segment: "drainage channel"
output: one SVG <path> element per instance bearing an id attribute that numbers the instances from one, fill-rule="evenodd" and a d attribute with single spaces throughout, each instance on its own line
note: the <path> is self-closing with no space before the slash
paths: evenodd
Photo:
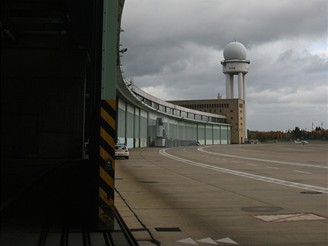
<path id="1" fill-rule="evenodd" d="M 299 193 L 304 194 L 311 194 L 309 195 L 313 194 L 312 195 L 320 194 L 324 194 L 322 192 L 314 191 L 303 191 Z"/>
<path id="2" fill-rule="evenodd" d="M 154 228 L 156 231 L 161 232 L 179 232 L 181 231 L 180 228 L 176 227 L 158 227 Z"/>

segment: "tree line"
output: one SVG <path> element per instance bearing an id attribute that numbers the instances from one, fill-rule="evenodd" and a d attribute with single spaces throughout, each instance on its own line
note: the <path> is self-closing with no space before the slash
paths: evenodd
<path id="1" fill-rule="evenodd" d="M 248 138 L 249 140 L 254 139 L 252 140 L 256 139 L 262 142 L 276 140 L 292 141 L 293 140 L 328 140 L 328 129 L 325 129 L 318 127 L 311 131 L 308 131 L 304 129 L 300 129 L 299 127 L 295 127 L 295 129 L 293 129 L 286 131 L 254 131 L 248 130 Z"/>

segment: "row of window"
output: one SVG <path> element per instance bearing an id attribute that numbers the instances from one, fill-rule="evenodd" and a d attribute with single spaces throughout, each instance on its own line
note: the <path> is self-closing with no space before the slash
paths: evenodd
<path id="1" fill-rule="evenodd" d="M 138 96 L 139 100 L 143 102 L 153 108 L 161 112 L 162 112 L 180 117 L 185 118 L 196 120 L 204 121 L 208 121 L 218 123 L 226 123 L 226 119 L 205 116 L 184 111 L 172 108 L 156 103 L 150 100 L 139 95 Z M 221 107 L 229 107 L 229 104 L 217 104 L 220 105 L 225 105 Z M 181 106 L 184 107 L 188 108 L 186 104 Z M 199 110 L 202 108 L 196 108 L 200 111 L 205 111 L 203 110 Z"/>
<path id="2" fill-rule="evenodd" d="M 200 109 L 217 108 L 229 108 L 229 104 L 227 103 L 215 103 L 217 104 L 213 103 L 215 104 L 190 104 L 182 105 L 180 106 L 192 109 Z"/>
<path id="3" fill-rule="evenodd" d="M 212 112 L 212 109 L 207 109 L 209 110 L 204 109 L 206 110 L 200 109 L 199 110 L 199 111 L 211 113 L 222 113 L 221 109 L 219 110 L 214 109 Z"/>

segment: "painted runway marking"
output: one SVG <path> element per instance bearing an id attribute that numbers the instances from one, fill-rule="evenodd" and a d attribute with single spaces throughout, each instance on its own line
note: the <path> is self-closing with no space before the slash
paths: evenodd
<path id="1" fill-rule="evenodd" d="M 202 163 L 189 160 L 182 158 L 166 153 L 166 149 L 162 149 L 158 152 L 162 155 L 168 158 L 191 165 L 200 167 L 215 171 L 226 173 L 234 175 L 251 179 L 266 182 L 285 186 L 302 189 L 306 190 L 315 191 L 323 193 L 328 194 L 328 188 L 299 183 L 282 180 L 269 177 L 252 174 L 244 172 L 237 171 L 235 170 L 218 167 L 207 164 Z"/>
<path id="2" fill-rule="evenodd" d="M 217 244 L 214 240 L 209 237 L 207 238 L 197 240 L 197 242 L 204 243 L 208 244 L 217 245 Z"/>
<path id="3" fill-rule="evenodd" d="M 223 238 L 215 241 L 218 242 L 224 243 L 237 245 L 239 244 L 228 237 L 225 237 L 227 238 Z"/>
<path id="4" fill-rule="evenodd" d="M 311 213 L 307 214 L 297 213 L 299 214 L 291 214 L 273 215 L 263 215 L 253 216 L 255 217 L 262 220 L 266 222 L 279 222 L 296 221 L 300 221 L 319 220 L 326 220 L 327 218 L 316 215 Z"/>
<path id="5" fill-rule="evenodd" d="M 292 170 L 295 172 L 306 174 L 313 174 L 310 172 L 302 171 L 298 170 Z"/>
<path id="6" fill-rule="evenodd" d="M 206 147 L 202 147 L 197 149 L 199 151 L 215 155 L 223 156 L 227 157 L 243 159 L 248 160 L 259 161 L 273 163 L 290 165 L 299 166 L 313 167 L 316 168 L 328 169 L 328 166 L 324 166 L 307 164 L 290 162 L 279 161 L 263 159 L 247 157 L 245 157 L 234 155 L 224 154 L 213 152 L 207 151 L 203 149 Z"/>
<path id="7" fill-rule="evenodd" d="M 182 239 L 177 241 L 179 243 L 189 244 L 194 245 L 198 245 L 198 243 L 193 240 L 193 239 L 189 237 L 189 238 Z"/>
<path id="8" fill-rule="evenodd" d="M 216 242 L 228 244 L 238 245 L 238 243 L 231 239 L 232 238 L 227 237 L 215 240 L 209 237 L 197 240 L 196 241 L 190 237 L 184 239 L 178 240 L 175 242 L 180 243 L 194 245 L 200 245 L 197 242 L 204 244 L 218 245 L 218 243 Z"/>

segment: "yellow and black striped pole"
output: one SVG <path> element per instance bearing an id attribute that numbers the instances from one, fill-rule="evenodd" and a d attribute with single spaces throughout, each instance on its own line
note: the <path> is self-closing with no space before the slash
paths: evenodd
<path id="1" fill-rule="evenodd" d="M 118 46 L 120 23 L 118 18 L 120 10 L 119 5 L 120 0 L 103 0 L 102 44 L 101 65 L 101 101 L 100 109 L 99 152 L 98 203 L 98 227 L 109 229 L 113 229 L 115 215 L 114 205 L 115 155 L 116 133 L 116 93 Z"/>
<path id="2" fill-rule="evenodd" d="M 98 209 L 99 217 L 101 224 L 107 227 L 113 227 L 114 211 L 114 193 L 115 185 L 114 187 L 115 173 L 115 154 L 116 132 L 115 124 L 116 120 L 116 100 L 102 100 L 100 112 L 101 116 L 100 123 L 100 146 L 99 153 L 100 157 L 99 164 L 99 205 Z"/>

